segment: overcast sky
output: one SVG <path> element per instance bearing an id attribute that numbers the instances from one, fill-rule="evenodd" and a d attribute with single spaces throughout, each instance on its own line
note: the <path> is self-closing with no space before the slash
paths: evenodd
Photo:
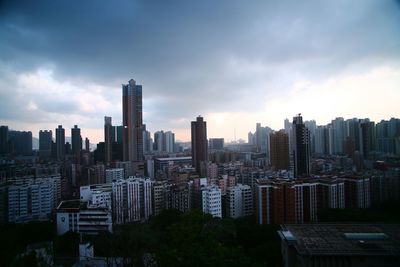
<path id="1" fill-rule="evenodd" d="M 0 124 L 19 130 L 31 130 L 36 137 L 40 129 L 54 129 L 61 123 L 70 135 L 70 129 L 75 123 L 81 127 L 83 137 L 88 136 L 93 143 L 103 139 L 104 116 L 112 116 L 114 126 L 122 122 L 121 85 L 132 78 L 143 85 L 144 122 L 152 133 L 159 129 L 175 131 L 179 140 L 190 140 L 190 123 L 198 114 L 206 118 L 209 137 L 222 137 L 232 141 L 236 128 L 236 137 L 246 139 L 248 131 L 254 131 L 256 121 L 277 130 L 283 127 L 283 120 L 301 112 L 305 120 L 315 119 L 318 124 L 325 124 L 336 117 L 369 117 L 376 121 L 400 116 L 400 1 L 379 0 L 317 1 L 169 1 L 165 0 L 155 1 L 23 1 L 13 0 L 0 2 Z"/>

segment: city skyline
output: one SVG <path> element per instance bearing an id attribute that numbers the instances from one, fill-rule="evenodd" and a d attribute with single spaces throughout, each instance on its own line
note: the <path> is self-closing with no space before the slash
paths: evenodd
<path id="1" fill-rule="evenodd" d="M 143 85 L 143 122 L 151 133 L 161 129 L 172 130 L 176 135 L 176 140 L 190 141 L 190 121 L 200 114 L 208 124 L 208 138 L 223 137 L 227 141 L 240 138 L 246 140 L 248 131 L 253 131 L 257 122 L 277 130 L 284 128 L 283 122 L 285 118 L 291 119 L 296 113 L 302 113 L 304 120 L 316 120 L 318 125 L 325 125 L 336 117 L 353 118 L 369 118 L 375 122 L 400 116 L 397 100 L 400 96 L 400 55 L 398 51 L 400 40 L 400 30 L 397 23 L 400 12 L 398 1 L 356 1 L 349 3 L 324 3 L 312 2 L 300 4 L 290 1 L 277 4 L 236 2 L 230 3 L 194 2 L 168 5 L 139 2 L 121 2 L 110 7 L 100 0 L 95 8 L 89 3 L 70 5 L 63 3 L 38 2 L 22 4 L 10 1 L 1 4 L 0 30 L 5 36 L 0 51 L 0 122 L 15 130 L 30 130 L 36 138 L 41 130 L 53 130 L 59 125 L 68 130 L 79 124 L 82 137 L 88 137 L 93 144 L 103 140 L 104 116 L 112 116 L 114 125 L 122 125 L 120 84 L 132 78 Z M 74 23 L 70 22 L 70 14 L 74 14 Z M 89 14 L 84 11 L 89 8 L 94 11 Z"/>

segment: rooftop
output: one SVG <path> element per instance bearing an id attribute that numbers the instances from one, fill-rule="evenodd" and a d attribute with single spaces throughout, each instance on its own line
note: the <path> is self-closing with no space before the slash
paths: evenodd
<path id="1" fill-rule="evenodd" d="M 323 255 L 353 255 L 376 256 L 400 256 L 400 225 L 384 224 L 304 224 L 302 225 L 281 225 L 282 230 L 278 231 L 281 238 L 290 245 L 294 246 L 299 254 L 312 256 Z"/>
<path id="2" fill-rule="evenodd" d="M 163 161 L 169 161 L 184 160 L 192 160 L 192 157 L 170 157 L 166 158 L 157 158 L 154 160 Z"/>
<path id="3" fill-rule="evenodd" d="M 66 200 L 61 202 L 57 208 L 57 210 L 70 210 L 74 209 L 79 210 L 80 206 L 80 200 L 78 199 L 74 200 Z"/>

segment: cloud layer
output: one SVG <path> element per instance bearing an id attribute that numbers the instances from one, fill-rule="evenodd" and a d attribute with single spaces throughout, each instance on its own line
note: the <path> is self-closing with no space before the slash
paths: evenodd
<path id="1" fill-rule="evenodd" d="M 175 129 L 180 139 L 189 139 L 189 122 L 202 113 L 209 121 L 208 129 L 211 136 L 222 136 L 232 140 L 234 127 L 238 137 L 244 138 L 257 121 L 279 129 L 284 118 L 306 110 L 307 119 L 317 118 L 317 122 L 325 123 L 335 116 L 352 117 L 362 115 L 376 119 L 391 116 L 398 116 L 400 112 L 395 103 L 377 103 L 370 113 L 357 112 L 364 109 L 358 98 L 368 101 L 375 98 L 378 92 L 390 99 L 400 98 L 399 81 L 394 74 L 400 71 L 400 6 L 398 1 L 305 1 L 126 1 L 84 1 L 77 3 L 66 1 L 5 1 L 0 7 L 0 120 L 14 128 L 23 127 L 36 131 L 41 128 L 54 128 L 58 123 L 70 127 L 77 123 L 98 141 L 102 136 L 103 115 L 112 116 L 115 124 L 121 123 L 121 84 L 133 78 L 143 85 L 145 122 L 150 130 Z M 295 100 L 304 98 L 306 94 L 307 103 Z"/>

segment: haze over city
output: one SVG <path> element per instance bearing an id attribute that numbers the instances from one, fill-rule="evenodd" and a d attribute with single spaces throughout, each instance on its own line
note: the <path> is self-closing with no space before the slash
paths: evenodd
<path id="1" fill-rule="evenodd" d="M 103 139 L 103 116 L 111 116 L 116 125 L 121 124 L 121 84 L 133 78 L 143 86 L 143 121 L 151 132 L 163 129 L 175 131 L 177 140 L 190 141 L 190 121 L 200 114 L 208 121 L 208 137 L 223 137 L 227 141 L 241 138 L 246 140 L 248 131 L 254 130 L 256 121 L 277 130 L 283 128 L 283 120 L 301 112 L 306 120 L 316 119 L 317 124 L 325 124 L 336 117 L 353 118 L 369 118 L 377 122 L 400 114 L 398 103 L 400 79 L 400 1 L 335 1 L 330 3 L 315 1 L 300 3 L 292 1 L 251 1 L 183 1 L 179 2 L 119 1 L 111 5 L 106 1 L 85 1 L 74 4 L 58 1 L 5 1 L 0 6 L 0 34 L 3 38 L 0 47 L 0 121 L 14 130 L 31 130 L 36 138 L 40 129 L 54 129 L 60 123 L 67 129 L 78 123 L 83 132 L 94 144 Z"/>

